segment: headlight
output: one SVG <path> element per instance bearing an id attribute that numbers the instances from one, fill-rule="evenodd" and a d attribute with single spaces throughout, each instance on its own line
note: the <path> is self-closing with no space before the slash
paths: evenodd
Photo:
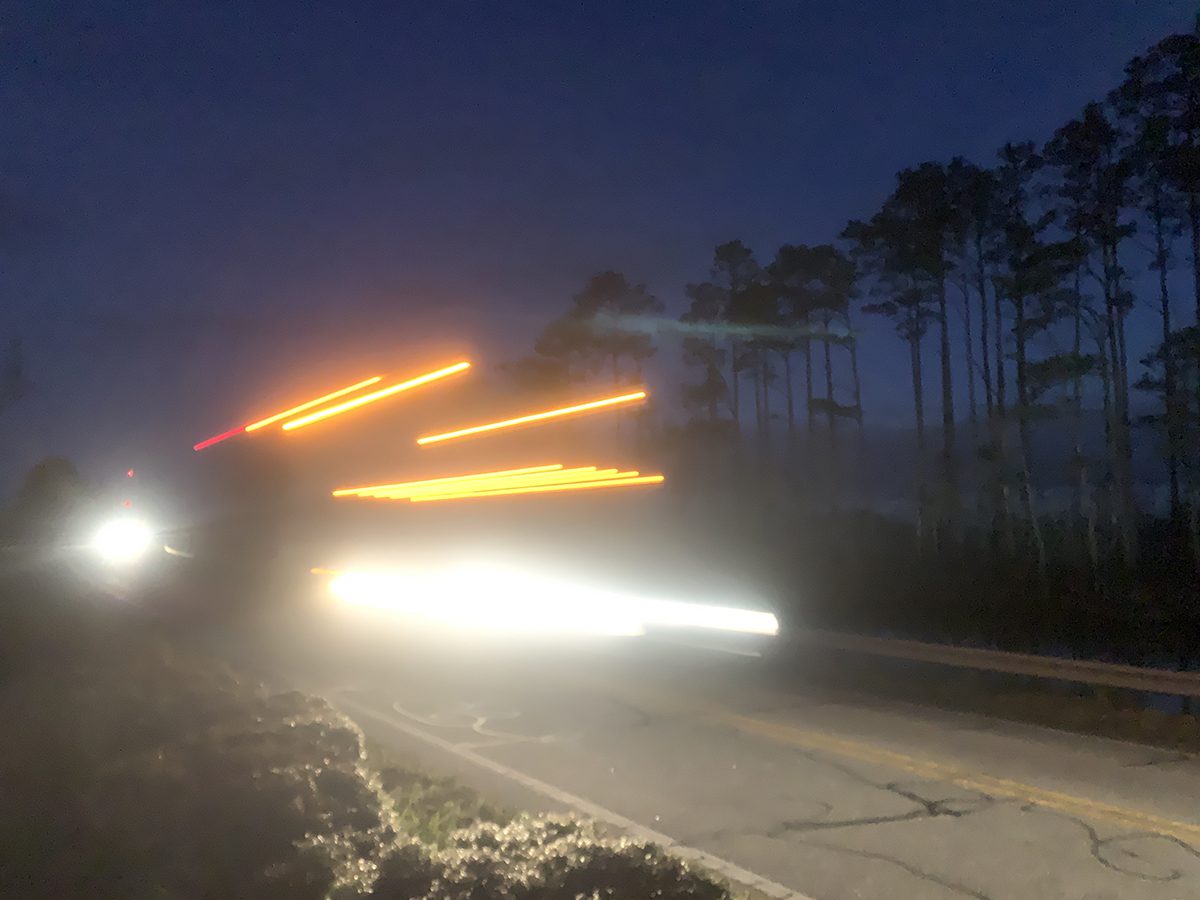
<path id="1" fill-rule="evenodd" d="M 343 603 L 413 615 L 446 625 L 474 630 L 541 634 L 552 633 L 639 636 L 649 627 L 686 628 L 771 636 L 778 635 L 779 624 L 771 612 L 643 597 L 597 589 L 567 581 L 490 566 L 459 566 L 435 571 L 338 572 L 329 584 L 331 592 Z"/>
<path id="2" fill-rule="evenodd" d="M 111 520 L 102 525 L 93 537 L 91 548 L 105 561 L 112 564 L 122 564 L 131 563 L 143 556 L 153 543 L 154 533 L 147 524 L 135 518 L 120 518 Z"/>

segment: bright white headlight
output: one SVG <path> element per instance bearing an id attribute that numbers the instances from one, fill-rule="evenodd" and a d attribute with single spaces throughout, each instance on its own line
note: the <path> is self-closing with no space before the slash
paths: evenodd
<path id="1" fill-rule="evenodd" d="M 776 617 L 771 612 L 641 597 L 592 588 L 571 582 L 489 565 L 474 565 L 427 571 L 341 572 L 330 583 L 330 591 L 345 604 L 375 608 L 420 617 L 451 627 L 483 631 L 537 634 L 585 634 L 636 636 L 644 633 L 647 626 L 687 628 L 773 636 L 780 630 Z"/>
<path id="2" fill-rule="evenodd" d="M 131 563 L 142 557 L 152 545 L 154 537 L 153 532 L 147 524 L 135 518 L 117 518 L 104 523 L 95 534 L 92 541 L 92 549 L 106 562 L 114 564 Z"/>

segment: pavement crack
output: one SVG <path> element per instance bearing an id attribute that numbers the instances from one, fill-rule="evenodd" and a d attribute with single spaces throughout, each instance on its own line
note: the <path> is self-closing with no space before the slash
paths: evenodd
<path id="1" fill-rule="evenodd" d="M 871 851 L 844 847 L 805 839 L 801 839 L 796 842 L 814 848 L 850 855 L 855 857 L 883 862 L 893 865 L 924 881 L 938 885 L 950 891 L 975 900 L 992 900 L 988 895 L 962 884 L 940 877 L 895 857 Z"/>
<path id="2" fill-rule="evenodd" d="M 775 839 L 790 833 L 895 823 L 930 817 L 924 809 L 916 809 L 905 813 L 886 816 L 864 817 L 853 819 L 828 821 L 819 819 L 815 820 L 783 821 L 765 831 L 767 837 Z"/>
<path id="3" fill-rule="evenodd" d="M 878 787 L 917 804 L 917 808 L 901 813 L 831 821 L 824 818 L 785 821 L 773 826 L 766 833 L 768 837 L 777 838 L 788 833 L 888 824 L 931 818 L 944 817 L 960 818 L 978 811 L 992 804 L 993 799 L 985 796 L 974 798 L 947 798 L 929 799 L 904 788 L 898 783 L 889 783 Z M 971 808 L 961 809 L 951 807 L 952 803 L 975 804 Z"/>
<path id="4" fill-rule="evenodd" d="M 831 759 L 812 751 L 797 749 L 796 753 L 815 763 L 832 768 L 857 783 L 898 796 L 914 804 L 918 807 L 902 813 L 831 821 L 823 817 L 785 821 L 774 826 L 766 832 L 769 837 L 778 837 L 788 833 L 885 824 L 946 816 L 958 818 L 993 806 L 996 802 L 994 797 L 980 793 L 959 797 L 928 797 L 916 792 L 913 787 L 902 782 L 881 782 L 871 779 L 847 764 Z M 935 783 L 927 782 L 932 787 Z"/>
<path id="5" fill-rule="evenodd" d="M 1105 838 L 1100 836 L 1095 828 L 1082 819 L 1033 804 L 1027 804 L 1021 807 L 1022 812 L 1036 812 L 1057 817 L 1073 824 L 1083 831 L 1088 841 L 1091 856 L 1104 867 L 1127 876 L 1150 882 L 1167 882 L 1179 880 L 1184 875 L 1183 871 L 1160 863 L 1166 870 L 1159 872 L 1147 870 L 1156 863 L 1143 854 L 1124 846 L 1134 841 L 1145 841 L 1152 845 L 1170 844 L 1200 861 L 1200 850 L 1174 836 L 1147 831 L 1138 831 L 1119 834 Z M 1134 868 L 1130 861 L 1137 861 L 1143 868 Z"/>

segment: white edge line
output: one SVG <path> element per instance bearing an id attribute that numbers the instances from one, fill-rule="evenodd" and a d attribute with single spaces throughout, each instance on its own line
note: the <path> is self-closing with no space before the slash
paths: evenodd
<path id="1" fill-rule="evenodd" d="M 354 709 L 358 714 L 374 719 L 428 744 L 517 783 L 558 803 L 572 808 L 588 817 L 617 827 L 639 841 L 657 844 L 675 855 L 692 861 L 738 884 L 779 900 L 815 900 L 705 851 L 678 843 L 672 838 L 585 799 L 528 775 L 399 720 L 342 697 L 334 704 Z"/>

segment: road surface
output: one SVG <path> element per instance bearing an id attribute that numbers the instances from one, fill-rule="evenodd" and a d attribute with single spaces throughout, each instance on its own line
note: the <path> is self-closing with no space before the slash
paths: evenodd
<path id="1" fill-rule="evenodd" d="M 757 881 L 764 894 L 828 900 L 920 900 L 1069 898 L 1200 899 L 1200 759 L 1173 752 L 819 689 L 796 682 L 755 657 L 653 640 L 506 644 L 414 638 L 386 622 L 323 622 L 318 629 L 278 628 L 257 661 L 297 686 L 323 694 L 358 720 L 370 735 L 514 803 L 541 809 L 576 808 L 675 843 L 730 874 Z"/>

